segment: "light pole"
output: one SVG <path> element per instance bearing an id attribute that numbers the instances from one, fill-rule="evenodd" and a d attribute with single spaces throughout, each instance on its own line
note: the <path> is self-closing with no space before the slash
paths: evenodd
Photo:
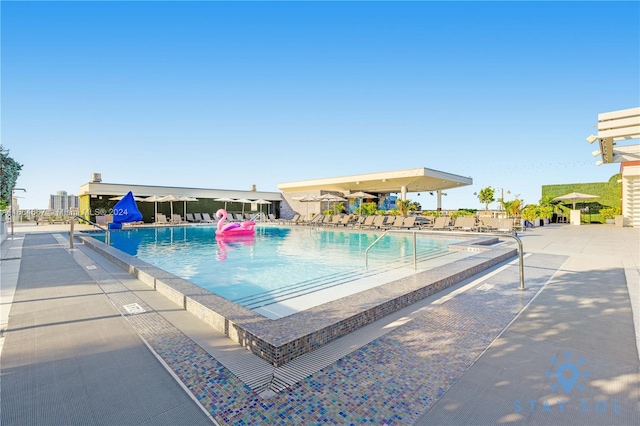
<path id="1" fill-rule="evenodd" d="M 10 222 L 11 234 L 9 235 L 13 236 L 14 234 L 14 191 L 19 190 L 24 191 L 26 194 L 26 189 L 22 188 L 15 188 L 15 187 L 11 190 L 11 194 L 10 217 Z"/>
<path id="2" fill-rule="evenodd" d="M 501 211 L 504 211 L 504 190 L 505 189 L 501 188 Z M 507 192 L 507 194 L 509 194 L 511 193 L 509 189 Z"/>

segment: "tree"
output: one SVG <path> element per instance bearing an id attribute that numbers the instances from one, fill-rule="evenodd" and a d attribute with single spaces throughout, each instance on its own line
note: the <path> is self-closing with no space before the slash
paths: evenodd
<path id="1" fill-rule="evenodd" d="M 413 211 L 416 210 L 417 206 L 416 205 L 417 203 L 407 199 L 408 200 L 397 200 L 396 203 L 396 208 L 400 214 L 401 215 L 405 216 L 407 215 L 409 211 Z"/>
<path id="2" fill-rule="evenodd" d="M 479 191 L 478 198 L 481 203 L 485 204 L 485 211 L 488 211 L 488 206 L 490 203 L 495 201 L 495 189 L 489 186 Z"/>
<path id="3" fill-rule="evenodd" d="M 519 216 L 520 214 L 521 204 L 521 200 L 517 198 L 513 200 L 505 202 L 504 204 L 505 210 L 509 216 Z"/>
<path id="4" fill-rule="evenodd" d="M 4 202 L 5 205 L 11 203 L 12 190 L 15 186 L 23 166 L 15 161 L 14 159 L 9 156 L 9 150 L 0 145 L 0 200 Z"/>

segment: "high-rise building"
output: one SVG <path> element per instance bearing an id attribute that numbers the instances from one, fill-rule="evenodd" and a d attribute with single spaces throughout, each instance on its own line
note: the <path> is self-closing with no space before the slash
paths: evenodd
<path id="1" fill-rule="evenodd" d="M 78 196 L 72 195 L 68 195 L 66 191 L 57 191 L 56 195 L 50 195 L 49 210 L 58 211 L 68 211 L 74 209 L 78 209 L 79 205 L 79 200 Z"/>

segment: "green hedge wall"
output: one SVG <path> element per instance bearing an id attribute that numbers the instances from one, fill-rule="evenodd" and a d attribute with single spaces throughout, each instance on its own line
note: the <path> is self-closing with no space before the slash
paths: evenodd
<path id="1" fill-rule="evenodd" d="M 600 196 L 600 198 L 596 199 L 592 202 L 580 202 L 576 203 L 576 208 L 579 209 L 588 206 L 592 212 L 597 213 L 601 208 L 610 207 L 621 207 L 622 188 L 621 184 L 617 181 L 621 179 L 621 174 L 616 174 L 611 177 L 608 182 L 581 183 L 550 185 L 542 185 L 542 197 L 548 196 L 552 199 L 572 192 L 576 192 Z M 564 202 L 563 204 L 571 207 L 572 203 Z"/>

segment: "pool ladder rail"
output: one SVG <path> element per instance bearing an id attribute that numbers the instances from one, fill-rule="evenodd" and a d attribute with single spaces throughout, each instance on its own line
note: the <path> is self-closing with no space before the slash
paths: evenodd
<path id="1" fill-rule="evenodd" d="M 109 245 L 110 235 L 109 230 L 102 227 L 96 223 L 82 216 L 76 215 L 70 220 L 69 243 L 69 249 L 73 249 L 74 233 L 74 224 L 76 219 L 83 221 L 105 232 L 106 236 L 106 244 Z"/>
<path id="2" fill-rule="evenodd" d="M 481 236 L 493 236 L 514 238 L 518 245 L 519 267 L 520 282 L 519 289 L 525 291 L 524 278 L 523 247 L 521 239 L 515 235 L 502 233 L 483 232 Z M 387 234 L 391 232 L 402 233 L 413 233 L 413 257 L 414 269 L 417 269 L 417 253 L 416 234 L 420 231 L 402 230 L 396 230 L 390 229 L 385 231 L 382 235 L 369 245 L 365 251 L 365 267 L 368 267 L 368 251 L 383 238 Z M 478 236 L 478 232 L 470 231 L 429 231 L 427 232 L 419 232 L 422 234 L 437 233 L 449 235 L 469 235 Z"/>

